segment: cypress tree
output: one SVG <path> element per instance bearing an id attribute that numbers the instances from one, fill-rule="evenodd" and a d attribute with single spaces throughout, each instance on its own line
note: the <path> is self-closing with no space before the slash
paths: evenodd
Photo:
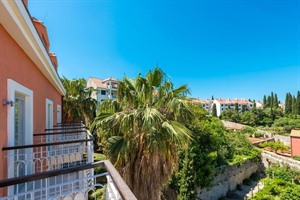
<path id="1" fill-rule="evenodd" d="M 293 96 L 292 101 L 292 114 L 296 114 L 296 98 L 297 97 Z"/>
<path id="2" fill-rule="evenodd" d="M 213 104 L 212 111 L 212 115 L 213 117 L 217 117 L 217 113 L 216 104 Z"/>
<path id="3" fill-rule="evenodd" d="M 267 99 L 267 103 L 266 107 L 272 107 L 272 97 L 270 96 L 269 95 Z"/>
<path id="4" fill-rule="evenodd" d="M 269 101 L 270 104 L 269 105 L 271 108 L 274 107 L 274 94 L 275 93 L 271 92 L 270 103 Z"/>
<path id="5" fill-rule="evenodd" d="M 264 95 L 263 100 L 263 106 L 264 108 L 267 107 L 267 102 L 266 95 Z"/>
<path id="6" fill-rule="evenodd" d="M 287 115 L 292 113 L 292 95 L 289 93 L 286 94 L 285 103 L 285 114 Z"/>
<path id="7" fill-rule="evenodd" d="M 214 96 L 213 97 L 212 95 L 211 100 L 214 100 Z"/>
<path id="8" fill-rule="evenodd" d="M 295 114 L 296 114 L 300 115 L 300 91 L 298 91 L 297 94 L 296 102 L 295 107 Z"/>
<path id="9" fill-rule="evenodd" d="M 273 107 L 278 108 L 278 100 L 276 92 L 274 95 L 273 103 Z"/>

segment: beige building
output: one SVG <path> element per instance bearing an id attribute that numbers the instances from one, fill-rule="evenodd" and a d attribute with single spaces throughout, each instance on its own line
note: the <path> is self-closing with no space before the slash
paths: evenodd
<path id="1" fill-rule="evenodd" d="M 93 87 L 95 90 L 92 95 L 92 98 L 96 99 L 99 103 L 107 99 L 116 99 L 117 95 L 117 90 L 119 82 L 117 79 L 111 77 L 106 79 L 92 78 L 92 77 L 87 80 L 87 87 Z"/>

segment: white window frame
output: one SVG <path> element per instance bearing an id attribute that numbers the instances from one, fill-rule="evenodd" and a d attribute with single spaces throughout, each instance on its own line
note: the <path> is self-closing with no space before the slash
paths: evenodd
<path id="1" fill-rule="evenodd" d="M 46 115 L 46 122 L 45 120 L 46 124 L 45 125 L 46 129 L 52 129 L 53 127 L 53 101 L 49 100 L 51 99 L 46 98 L 46 105 L 45 109 L 46 107 L 46 113 L 45 111 Z M 48 119 L 50 113 L 50 126 L 49 128 L 48 126 Z M 50 112 L 49 114 L 48 111 L 48 105 L 52 106 L 51 107 Z"/>
<path id="2" fill-rule="evenodd" d="M 58 104 L 57 107 L 57 118 L 56 122 L 58 123 L 62 123 L 62 118 L 61 105 Z"/>

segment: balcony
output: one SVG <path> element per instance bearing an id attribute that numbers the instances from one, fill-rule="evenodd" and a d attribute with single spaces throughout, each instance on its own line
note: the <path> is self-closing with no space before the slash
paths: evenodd
<path id="1" fill-rule="evenodd" d="M 117 90 L 117 85 L 115 84 L 113 85 L 108 85 L 108 89 L 113 90 Z"/>
<path id="2" fill-rule="evenodd" d="M 46 129 L 44 133 L 33 134 L 34 140 L 33 144 L 20 146 L 4 147 L 2 149 L 4 156 L 1 160 L 1 164 L 7 165 L 7 170 L 8 178 L 4 180 L 0 180 L 0 200 L 33 199 L 62 199 L 66 200 L 73 199 L 88 199 L 89 194 L 93 193 L 97 189 L 106 186 L 105 195 L 105 199 L 136 199 L 135 197 L 116 170 L 108 160 L 96 162 L 93 159 L 93 144 L 94 138 L 83 124 L 79 123 L 77 124 L 65 124 L 57 126 L 52 129 Z M 95 167 L 102 167 L 105 171 L 100 174 L 94 174 Z M 99 199 L 96 195 L 93 199 Z"/>

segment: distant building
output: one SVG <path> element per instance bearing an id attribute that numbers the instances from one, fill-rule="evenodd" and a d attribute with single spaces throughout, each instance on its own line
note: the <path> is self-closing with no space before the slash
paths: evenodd
<path id="1" fill-rule="evenodd" d="M 284 110 L 285 110 L 285 104 L 281 103 L 279 103 L 278 106 L 280 108 Z"/>
<path id="2" fill-rule="evenodd" d="M 248 100 L 243 99 L 237 100 L 239 99 L 232 99 L 234 100 L 228 99 L 224 99 L 206 100 L 197 99 L 193 99 L 190 101 L 194 104 L 200 104 L 202 108 L 204 108 L 207 112 L 211 113 L 212 111 L 213 104 L 216 104 L 217 116 L 220 116 L 222 112 L 228 109 L 228 108 L 233 109 L 235 109 L 235 105 L 237 102 L 239 112 L 242 112 L 243 105 L 244 106 L 246 110 L 250 110 L 254 107 L 254 103 Z M 258 105 L 261 107 L 262 107 L 262 105 L 259 101 Z"/>
<path id="3" fill-rule="evenodd" d="M 217 116 L 220 116 L 222 112 L 228 109 L 235 109 L 235 104 L 238 104 L 238 111 L 241 112 L 242 112 L 243 105 L 244 106 L 246 110 L 251 110 L 253 108 L 254 104 L 254 103 L 244 99 L 242 100 L 235 99 L 231 100 L 231 99 L 226 100 L 222 99 L 217 99 L 213 101 L 213 104 L 216 104 L 217 114 Z"/>
<path id="4" fill-rule="evenodd" d="M 256 108 L 261 109 L 263 108 L 263 103 L 259 101 L 257 101 L 256 104 Z"/>
<path id="5" fill-rule="evenodd" d="M 89 78 L 87 82 L 87 87 L 93 87 L 95 90 L 92 95 L 92 98 L 96 99 L 99 103 L 107 99 L 116 99 L 117 95 L 117 90 L 119 82 L 117 79 L 111 77 L 106 79 L 93 78 Z"/>
<path id="6" fill-rule="evenodd" d="M 198 104 L 204 109 L 210 113 L 212 112 L 212 106 L 213 100 L 205 100 L 197 99 L 193 99 L 190 101 L 194 104 Z"/>
<path id="7" fill-rule="evenodd" d="M 300 130 L 292 130 L 290 136 L 291 152 L 291 156 L 300 156 Z"/>

